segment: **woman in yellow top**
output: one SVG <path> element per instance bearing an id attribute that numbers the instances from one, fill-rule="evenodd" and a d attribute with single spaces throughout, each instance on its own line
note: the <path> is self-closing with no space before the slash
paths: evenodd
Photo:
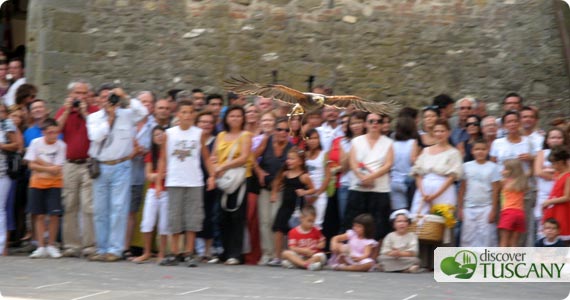
<path id="1" fill-rule="evenodd" d="M 245 126 L 245 112 L 243 108 L 239 106 L 232 106 L 227 109 L 223 119 L 224 131 L 218 134 L 214 147 L 212 161 L 215 167 L 216 176 L 221 177 L 227 170 L 246 165 L 246 177 L 251 176 L 251 160 L 250 156 L 251 142 L 251 133 L 244 130 Z M 222 256 L 226 265 L 236 265 L 240 263 L 243 245 L 244 228 L 246 220 L 246 202 L 247 193 L 240 193 L 239 187 L 234 193 L 227 195 L 227 201 L 225 207 L 221 212 L 220 227 L 222 234 L 222 240 L 224 251 Z M 231 158 L 229 157 L 232 151 L 233 145 L 236 145 L 235 149 Z M 221 199 L 223 191 L 220 196 Z"/>

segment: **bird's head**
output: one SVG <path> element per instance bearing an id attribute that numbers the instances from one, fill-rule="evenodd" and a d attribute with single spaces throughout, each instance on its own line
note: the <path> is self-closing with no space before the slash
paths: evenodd
<path id="1" fill-rule="evenodd" d="M 313 99 L 319 106 L 323 106 L 325 103 L 325 96 L 319 95 L 315 95 L 314 94 Z"/>

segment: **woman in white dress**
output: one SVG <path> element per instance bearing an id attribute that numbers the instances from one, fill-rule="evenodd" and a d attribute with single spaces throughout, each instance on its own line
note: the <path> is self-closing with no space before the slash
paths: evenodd
<path id="1" fill-rule="evenodd" d="M 554 170 L 551 163 L 548 158 L 553 147 L 563 145 L 567 145 L 567 141 L 563 130 L 559 128 L 552 128 L 547 133 L 544 140 L 543 149 L 538 151 L 534 163 L 534 175 L 536 179 L 537 189 L 536 203 L 534 209 L 534 217 L 537 230 L 537 238 L 543 238 L 541 223 L 543 213 L 543 202 L 548 199 L 549 196 L 555 181 L 554 174 Z"/>
<path id="2" fill-rule="evenodd" d="M 438 119 L 435 124 L 433 131 L 437 141 L 435 145 L 423 149 L 415 163 L 411 173 L 416 179 L 416 184 L 417 188 L 414 197 L 411 210 L 412 214 L 428 214 L 432 206 L 436 204 L 447 204 L 455 206 L 457 202 L 457 196 L 456 187 L 453 182 L 462 176 L 462 159 L 461 152 L 449 144 L 449 136 L 451 131 L 448 122 L 442 119 Z M 420 242 L 420 258 L 427 268 L 433 268 L 433 255 L 434 245 L 425 245 Z M 444 244 L 450 244 L 451 231 L 447 229 L 444 238 Z"/>

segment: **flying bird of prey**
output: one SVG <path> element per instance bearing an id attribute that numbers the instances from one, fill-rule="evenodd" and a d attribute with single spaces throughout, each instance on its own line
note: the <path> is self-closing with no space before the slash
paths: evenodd
<path id="1" fill-rule="evenodd" d="M 364 99 L 357 96 L 349 95 L 329 96 L 313 93 L 304 93 L 282 85 L 274 84 L 262 84 L 251 81 L 243 77 L 239 79 L 233 77 L 229 80 L 224 81 L 226 89 L 239 94 L 252 95 L 257 95 L 278 100 L 294 106 L 288 116 L 302 115 L 306 112 L 310 112 L 321 108 L 324 106 L 330 106 L 342 109 L 347 108 L 352 105 L 355 109 L 372 113 L 390 115 L 398 106 L 393 102 L 376 102 Z"/>

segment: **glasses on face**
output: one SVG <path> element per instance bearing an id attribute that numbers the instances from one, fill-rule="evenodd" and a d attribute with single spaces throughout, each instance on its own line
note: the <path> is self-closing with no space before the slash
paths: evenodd
<path id="1" fill-rule="evenodd" d="M 466 127 L 473 126 L 477 126 L 478 128 L 479 124 L 478 122 L 468 122 L 470 123 L 466 123 Z"/>
<path id="2" fill-rule="evenodd" d="M 379 119 L 371 119 L 366 122 L 369 124 L 380 124 L 383 122 Z"/>
<path id="3" fill-rule="evenodd" d="M 513 101 L 515 102 L 511 101 L 509 102 L 505 102 L 505 105 L 517 105 L 520 103 L 517 101 Z"/>
<path id="4" fill-rule="evenodd" d="M 290 129 L 288 128 L 276 128 L 275 130 L 278 132 L 284 132 L 282 131 L 289 132 L 290 132 Z"/>
<path id="5" fill-rule="evenodd" d="M 439 107 L 435 105 L 429 105 L 431 106 L 426 106 L 422 108 L 422 111 L 433 110 L 439 110 Z"/>
<path id="6" fill-rule="evenodd" d="M 462 107 L 459 107 L 459 110 L 470 110 L 473 108 L 470 106 L 466 106 Z"/>

